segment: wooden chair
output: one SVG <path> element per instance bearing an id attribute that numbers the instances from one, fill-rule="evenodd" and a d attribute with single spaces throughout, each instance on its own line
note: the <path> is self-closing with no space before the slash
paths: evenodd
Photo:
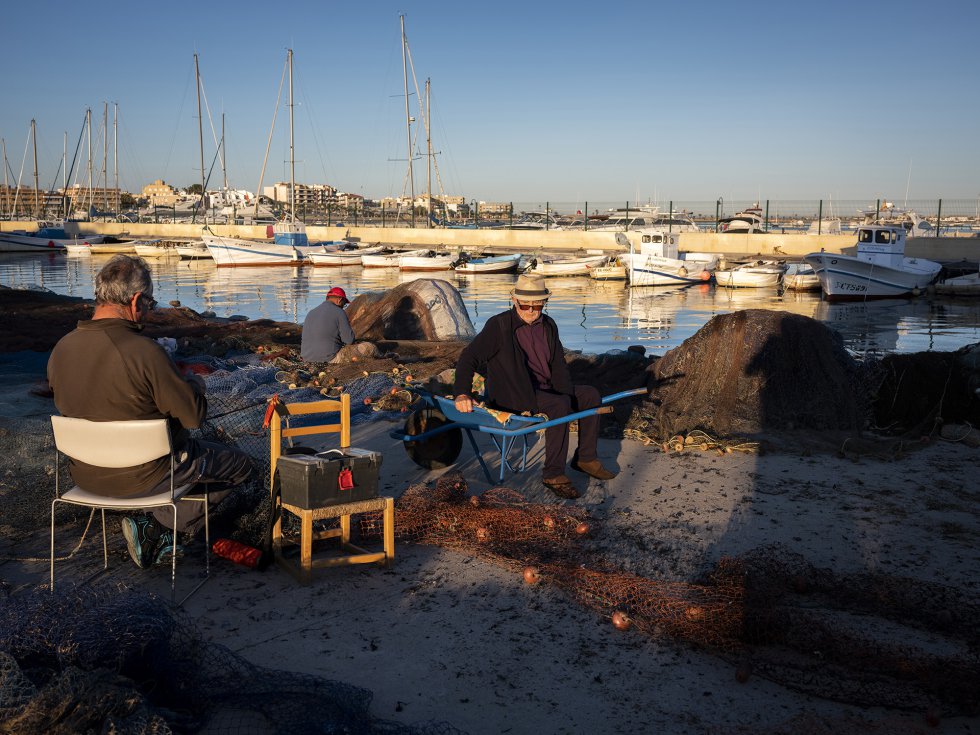
<path id="1" fill-rule="evenodd" d="M 394 560 L 394 497 L 381 497 L 312 509 L 304 509 L 282 502 L 280 495 L 275 492 L 277 464 L 283 453 L 283 440 L 295 437 L 334 433 L 339 435 L 339 448 L 350 447 L 350 394 L 342 394 L 339 400 L 325 400 L 307 403 L 274 403 L 270 421 L 270 485 L 273 489 L 273 504 L 274 522 L 272 532 L 273 553 L 278 564 L 302 583 L 310 583 L 313 568 L 331 567 L 380 562 L 390 567 Z M 355 514 L 382 511 L 383 552 L 370 552 L 350 542 L 351 516 Z M 289 427 L 289 417 L 339 412 L 339 422 L 297 427 Z M 339 538 L 341 555 L 313 559 L 313 542 L 329 538 Z M 282 514 L 285 510 L 300 519 L 300 531 L 298 540 L 284 536 L 282 530 Z M 313 521 L 339 518 L 339 527 L 313 533 Z M 300 553 L 298 562 L 284 555 L 283 550 L 288 544 L 299 545 Z"/>
<path id="2" fill-rule="evenodd" d="M 203 502 L 205 507 L 205 577 L 182 598 L 181 606 L 209 577 L 210 548 L 208 518 L 209 510 L 207 493 L 192 496 L 187 494 L 195 488 L 194 484 L 174 486 L 174 470 L 176 465 L 167 419 L 159 419 L 98 422 L 55 415 L 51 417 L 56 452 L 55 475 L 55 495 L 51 509 L 50 591 L 55 589 L 55 510 L 58 503 L 67 503 L 91 508 L 91 514 L 101 510 L 104 559 L 103 571 L 108 568 L 105 516 L 105 510 L 122 511 L 147 510 L 168 506 L 174 514 L 174 527 L 177 522 L 177 503 L 183 501 Z M 94 466 L 108 468 L 130 467 L 168 456 L 170 461 L 169 488 L 153 495 L 123 498 L 107 496 L 75 486 L 62 494 L 60 484 L 59 459 L 61 454 Z M 171 554 L 172 602 L 176 605 L 176 554 Z"/>

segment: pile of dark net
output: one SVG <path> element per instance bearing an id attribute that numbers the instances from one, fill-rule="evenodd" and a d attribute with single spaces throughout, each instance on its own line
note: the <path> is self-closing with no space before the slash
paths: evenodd
<path id="1" fill-rule="evenodd" d="M 878 573 L 847 573 L 816 567 L 800 555 L 780 545 L 764 546 L 736 558 L 723 558 L 701 578 L 690 582 L 657 580 L 624 571 L 613 562 L 590 553 L 588 541 L 598 527 L 579 507 L 530 503 L 511 488 L 497 487 L 471 498 L 464 477 L 452 473 L 439 479 L 433 487 L 413 484 L 396 504 L 396 539 L 456 549 L 497 564 L 563 590 L 570 598 L 606 617 L 624 613 L 633 627 L 652 636 L 666 636 L 704 649 L 733 664 L 740 682 L 753 674 L 814 696 L 860 705 L 924 711 L 934 709 L 948 715 L 974 715 L 980 712 L 980 600 L 960 590 L 932 582 Z M 363 535 L 379 533 L 380 518 L 364 516 L 360 527 Z"/>
<path id="2" fill-rule="evenodd" d="M 223 646 L 205 641 L 188 618 L 172 611 L 166 601 L 138 592 L 107 587 L 62 587 L 52 595 L 45 588 L 11 597 L 0 596 L 0 732 L 22 735 L 57 733 L 112 733 L 116 735 L 163 735 L 171 733 L 202 732 L 232 735 L 243 733 L 295 734 L 388 734 L 449 735 L 458 731 L 443 722 L 409 726 L 375 719 L 369 712 L 371 691 L 312 675 L 267 669 L 253 664 Z"/>

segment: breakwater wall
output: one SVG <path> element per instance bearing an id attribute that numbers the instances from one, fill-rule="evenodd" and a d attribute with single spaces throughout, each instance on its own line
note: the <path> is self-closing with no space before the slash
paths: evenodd
<path id="1" fill-rule="evenodd" d="M 571 230 L 531 231 L 496 229 L 391 228 L 307 226 L 307 232 L 311 240 L 351 239 L 366 243 L 377 243 L 451 250 L 488 250 L 526 253 L 595 251 L 600 252 L 621 252 L 614 232 Z M 856 250 L 854 234 L 817 236 L 795 233 L 722 234 L 712 232 L 678 233 L 680 250 L 725 254 L 734 258 L 754 255 L 783 258 L 799 258 L 808 253 L 821 250 L 835 253 L 854 254 Z M 109 235 L 119 238 L 189 240 L 199 239 L 202 231 L 201 224 L 68 222 L 65 229 L 70 233 Z M 941 261 L 977 260 L 980 249 L 980 238 L 927 237 L 909 239 L 905 255 Z M 267 225 L 208 225 L 215 235 L 256 239 L 265 239 L 267 235 Z M 0 222 L 0 232 L 19 230 L 30 232 L 36 229 L 35 222 Z M 639 234 L 627 231 L 626 236 L 635 244 L 639 244 Z"/>

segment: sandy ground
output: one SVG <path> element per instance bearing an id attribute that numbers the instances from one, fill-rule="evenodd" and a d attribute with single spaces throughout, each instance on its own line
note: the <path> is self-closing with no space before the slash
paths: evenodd
<path id="1" fill-rule="evenodd" d="M 262 666 L 312 673 L 373 690 L 373 712 L 380 718 L 402 722 L 444 721 L 470 733 L 641 733 L 816 732 L 980 732 L 980 719 L 956 715 L 930 726 L 924 712 L 863 708 L 805 695 L 756 675 L 739 684 L 733 661 L 670 639 L 614 629 L 609 620 L 580 606 L 550 584 L 526 585 L 518 574 L 466 553 L 403 542 L 392 570 L 371 566 L 320 571 L 312 586 L 300 586 L 278 568 L 260 572 L 215 560 L 211 580 L 184 607 L 206 636 Z M 980 554 L 976 449 L 945 442 L 927 445 L 897 461 L 777 454 L 684 452 L 665 454 L 658 447 L 603 439 L 599 456 L 622 472 L 610 482 L 576 480 L 584 496 L 575 502 L 594 518 L 595 532 L 584 544 L 631 572 L 656 579 L 689 581 L 720 558 L 778 542 L 815 564 L 842 572 L 870 571 L 951 585 L 976 597 Z M 437 475 L 415 467 L 387 434 L 394 425 L 378 421 L 355 428 L 354 445 L 383 451 L 382 493 L 398 495 L 411 483 L 432 481 Z M 109 578 L 168 595 L 169 577 L 163 569 L 140 572 L 127 562 L 121 535 L 111 534 L 114 559 Z M 532 449 L 530 469 L 505 483 L 535 502 L 555 501 L 538 480 L 542 444 Z M 21 586 L 46 583 L 46 562 L 6 561 L 0 565 L 0 577 Z M 458 465 L 474 495 L 489 488 L 475 460 L 464 453 Z M 98 564 L 101 551 L 96 540 L 59 570 Z M 0 557 L 24 557 L 26 549 L 1 545 Z M 45 538 L 28 555 L 45 556 Z M 201 564 L 189 554 L 182 569 Z"/>
<path id="2" fill-rule="evenodd" d="M 614 629 L 609 619 L 575 602 L 552 584 L 524 585 L 521 575 L 474 554 L 400 542 L 392 570 L 376 566 L 323 570 L 311 586 L 301 586 L 275 567 L 261 573 L 214 559 L 211 580 L 184 606 L 190 620 L 212 640 L 265 667 L 312 673 L 372 690 L 374 715 L 404 723 L 443 721 L 470 733 L 831 733 L 980 732 L 979 718 L 944 714 L 936 725 L 918 705 L 907 709 L 864 708 L 804 694 L 755 673 L 743 684 L 736 680 L 737 661 L 663 636 Z M 949 585 L 980 605 L 980 486 L 975 477 L 980 450 L 949 441 L 924 444 L 893 460 L 843 457 L 832 451 L 715 454 L 697 451 L 668 454 L 635 441 L 602 439 L 599 457 L 622 472 L 607 483 L 574 477 L 584 496 L 570 503 L 589 512 L 595 532 L 582 540 L 587 552 L 629 572 L 656 580 L 691 582 L 720 559 L 778 543 L 815 565 L 842 574 L 861 572 Z M 83 305 L 54 301 L 47 307 L 28 296 L 8 295 L 3 350 L 46 349 L 75 322 Z M 0 354 L 0 409 L 5 416 L 46 415 L 53 411 L 50 399 L 29 393 L 43 375 L 46 353 Z M 353 445 L 382 452 L 381 491 L 397 497 L 415 482 L 433 482 L 440 475 L 419 469 L 387 434 L 395 425 L 380 420 L 355 427 Z M 0 538 L 0 583 L 18 589 L 47 584 L 47 533 L 43 530 L 28 540 Z M 169 596 L 169 576 L 163 568 L 140 572 L 129 562 L 117 523 L 108 538 L 113 559 L 106 580 Z M 964 655 L 976 671 L 978 652 L 942 637 L 859 618 L 856 625 L 892 638 Z M 539 481 L 542 443 L 533 446 L 528 470 L 504 482 L 536 504 L 557 502 Z M 78 579 L 102 564 L 97 536 L 59 567 L 59 576 Z M 272 324 L 243 324 L 240 339 L 283 346 L 284 326 Z M 472 495 L 490 488 L 466 447 L 456 469 L 465 475 Z M 195 546 L 178 566 L 185 575 L 203 568 Z M 59 546 L 74 547 L 80 526 L 60 530 Z"/>

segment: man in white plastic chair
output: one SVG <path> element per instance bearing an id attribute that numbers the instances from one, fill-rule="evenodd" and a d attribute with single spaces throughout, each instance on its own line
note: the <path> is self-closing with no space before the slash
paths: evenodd
<path id="1" fill-rule="evenodd" d="M 174 474 L 174 485 L 201 484 L 213 508 L 252 473 L 252 462 L 245 453 L 223 444 L 192 439 L 187 431 L 199 427 L 208 412 L 203 380 L 195 374 L 182 375 L 160 344 L 140 334 L 145 316 L 156 306 L 150 272 L 142 258 L 118 255 L 110 259 L 95 278 L 96 306 L 91 320 L 78 321 L 77 328 L 61 339 L 53 350 L 46 370 L 56 406 L 62 415 L 96 421 L 111 421 L 168 418 L 177 463 Z M 195 534 L 204 524 L 204 504 L 179 502 L 176 528 L 171 529 L 173 515 L 169 508 L 156 509 L 153 514 L 123 518 L 122 528 L 132 560 L 143 569 L 181 552 L 172 532 Z M 73 481 L 82 488 L 117 497 L 149 495 L 169 488 L 170 457 L 163 457 L 147 464 L 118 469 L 96 467 L 72 460 L 69 465 Z"/>

